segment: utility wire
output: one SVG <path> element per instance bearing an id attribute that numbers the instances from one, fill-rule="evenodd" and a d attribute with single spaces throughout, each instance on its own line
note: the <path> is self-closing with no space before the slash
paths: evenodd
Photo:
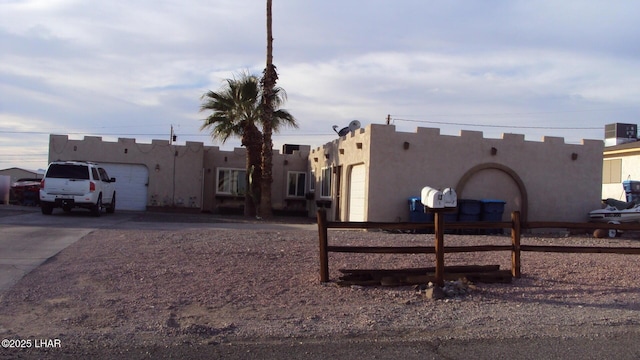
<path id="1" fill-rule="evenodd" d="M 396 118 L 392 118 L 393 121 L 400 121 L 420 123 L 426 123 L 444 125 L 469 126 L 479 127 L 500 128 L 508 128 L 531 129 L 537 129 L 560 130 L 598 130 L 603 128 L 601 127 L 564 127 L 542 126 L 532 126 L 510 125 L 503 125 L 481 124 L 462 123 L 439 121 L 424 120 L 410 119 Z"/>
<path id="2" fill-rule="evenodd" d="M 10 131 L 0 130 L 0 134 L 17 134 L 40 135 L 60 134 L 63 135 L 78 135 L 101 136 L 153 136 L 164 137 L 168 135 L 165 133 L 103 133 L 81 132 L 74 132 L 54 131 L 50 132 L 36 131 Z M 327 132 L 329 133 L 306 133 L 302 134 L 296 133 L 288 133 L 284 134 L 280 133 L 274 133 L 273 136 L 325 136 L 334 135 L 334 133 Z M 210 134 L 202 133 L 191 134 L 175 133 L 178 137 L 182 136 L 197 137 L 210 137 Z"/>

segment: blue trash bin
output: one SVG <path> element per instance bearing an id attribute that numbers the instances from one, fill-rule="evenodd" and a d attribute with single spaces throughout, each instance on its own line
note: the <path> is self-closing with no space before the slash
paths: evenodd
<path id="1" fill-rule="evenodd" d="M 482 205 L 481 201 L 477 200 L 466 199 L 458 200 L 458 220 L 465 222 L 471 222 L 480 221 L 480 217 L 482 212 Z"/>
<path id="2" fill-rule="evenodd" d="M 425 212 L 424 206 L 421 202 L 421 199 L 417 197 L 410 197 L 409 200 L 409 221 L 412 222 L 420 222 L 420 223 L 429 221 L 429 215 L 431 215 L 431 221 L 433 221 L 433 215 Z"/>
<path id="3" fill-rule="evenodd" d="M 409 222 L 420 223 L 434 223 L 434 214 L 430 212 L 425 212 L 425 207 L 421 202 L 421 198 L 417 197 L 410 197 L 409 200 Z M 415 232 L 422 233 L 426 233 L 431 231 L 425 230 L 418 230 Z"/>
<path id="4" fill-rule="evenodd" d="M 481 217 L 482 209 L 482 204 L 480 200 L 464 199 L 460 199 L 458 202 L 458 221 L 463 222 L 476 222 L 480 221 Z M 478 234 L 480 231 L 477 229 L 463 229 L 459 231 L 462 234 Z"/>
<path id="5" fill-rule="evenodd" d="M 624 181 L 623 182 L 623 186 L 626 196 L 626 201 L 629 202 L 635 202 L 640 200 L 640 181 L 628 180 Z"/>
<path id="6" fill-rule="evenodd" d="M 482 210 L 480 220 L 490 222 L 501 222 L 504 214 L 504 209 L 506 202 L 502 200 L 488 199 L 480 199 Z M 488 234 L 502 234 L 504 230 L 500 229 L 487 229 L 486 232 Z"/>

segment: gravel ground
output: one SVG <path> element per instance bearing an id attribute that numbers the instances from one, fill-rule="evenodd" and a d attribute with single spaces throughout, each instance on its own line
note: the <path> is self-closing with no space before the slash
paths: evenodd
<path id="1" fill-rule="evenodd" d="M 413 287 L 341 287 L 336 285 L 340 268 L 401 268 L 434 266 L 434 255 L 386 255 L 329 253 L 331 283 L 319 283 L 318 240 L 317 230 L 260 231 L 207 229 L 172 230 L 97 230 L 72 245 L 26 276 L 0 298 L 0 336 L 7 339 L 58 339 L 63 346 L 47 350 L 54 354 L 70 356 L 94 349 L 108 349 L 122 353 L 132 347 L 219 344 L 249 340 L 397 337 L 408 339 L 440 338 L 444 339 L 523 338 L 539 335 L 563 337 L 590 336 L 610 336 L 640 329 L 640 255 L 522 253 L 522 277 L 509 284 L 474 284 L 478 287 L 467 295 L 443 300 L 431 300 Z M 329 231 L 330 243 L 345 245 L 398 245 L 417 246 L 433 244 L 433 234 L 394 234 L 382 232 Z M 640 246 L 637 239 L 597 239 L 587 236 L 555 237 L 523 237 L 522 244 L 541 244 L 595 246 Z M 510 252 L 445 254 L 446 265 L 500 265 L 502 269 L 510 269 Z M 448 235 L 444 245 L 510 244 L 508 236 Z M 0 357 L 28 356 L 29 351 L 12 352 L 4 350 Z"/>

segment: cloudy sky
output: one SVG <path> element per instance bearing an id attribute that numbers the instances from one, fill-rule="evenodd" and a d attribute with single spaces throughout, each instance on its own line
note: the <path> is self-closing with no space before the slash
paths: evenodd
<path id="1" fill-rule="evenodd" d="M 321 145 L 336 138 L 331 125 L 345 126 L 355 118 L 363 124 L 384 123 L 388 115 L 398 131 L 414 132 L 417 127 L 437 127 L 444 134 L 457 135 L 462 130 L 482 131 L 487 138 L 498 138 L 504 133 L 525 134 L 527 140 L 540 141 L 544 135 L 563 137 L 567 143 L 578 143 L 583 139 L 603 139 L 604 124 L 619 122 L 637 124 L 640 111 L 640 28 L 637 24 L 640 1 L 508 0 L 467 1 L 389 0 L 273 0 L 274 32 L 274 60 L 280 75 L 279 84 L 289 95 L 285 106 L 298 120 L 300 129 L 283 131 L 273 139 L 277 150 L 285 143 Z M 33 170 L 46 167 L 49 134 L 67 134 L 76 140 L 90 134 L 114 142 L 119 137 L 136 138 L 139 143 L 150 143 L 152 139 L 167 139 L 173 125 L 180 145 L 192 140 L 229 149 L 240 144 L 234 139 L 223 145 L 198 129 L 206 113 L 199 113 L 200 97 L 206 90 L 218 90 L 225 80 L 245 70 L 260 75 L 266 63 L 265 0 L 0 0 L 0 168 L 19 167 Z"/>

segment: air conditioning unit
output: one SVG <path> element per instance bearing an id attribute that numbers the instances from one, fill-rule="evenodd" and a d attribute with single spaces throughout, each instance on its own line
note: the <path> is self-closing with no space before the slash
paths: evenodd
<path id="1" fill-rule="evenodd" d="M 637 133 L 637 124 L 631 124 L 615 123 L 605 125 L 605 147 L 610 146 L 620 145 L 625 143 L 634 142 L 638 140 Z"/>

